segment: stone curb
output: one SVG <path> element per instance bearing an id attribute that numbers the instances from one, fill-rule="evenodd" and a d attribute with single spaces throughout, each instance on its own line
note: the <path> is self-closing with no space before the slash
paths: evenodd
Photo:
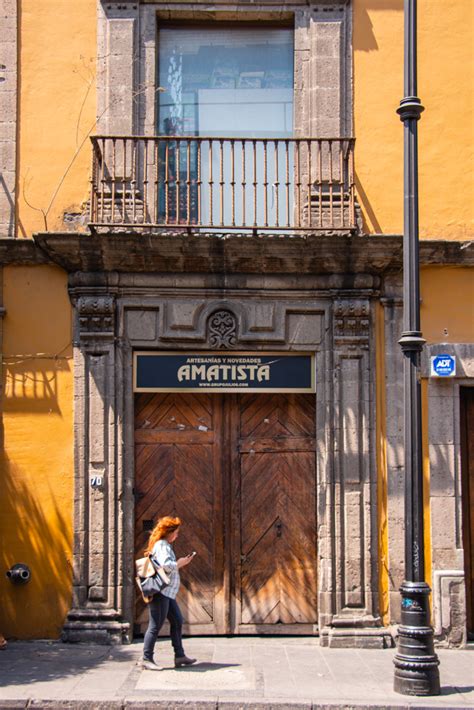
<path id="1" fill-rule="evenodd" d="M 123 710 L 132 709 L 143 710 L 151 708 L 155 710 L 307 710 L 439 710 L 448 706 L 424 704 L 421 699 L 413 698 L 413 702 L 396 704 L 364 703 L 346 703 L 330 702 L 316 703 L 309 700 L 304 700 L 292 702 L 285 699 L 266 699 L 259 698 L 254 700 L 247 698 L 241 701 L 233 699 L 225 700 L 199 700 L 168 698 L 156 698 L 142 699 L 125 698 L 116 700 L 82 699 L 73 700 L 49 699 L 0 699 L 0 710 L 27 710 L 32 707 L 38 710 Z M 469 708 L 466 704 L 449 706 L 450 710 L 457 708 Z"/>

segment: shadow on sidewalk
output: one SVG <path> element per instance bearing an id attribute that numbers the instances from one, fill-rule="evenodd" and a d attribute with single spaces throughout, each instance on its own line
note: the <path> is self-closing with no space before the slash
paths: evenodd
<path id="1" fill-rule="evenodd" d="M 441 696 L 448 695 L 453 695 L 461 693 L 468 693 L 474 691 L 474 685 L 466 686 L 454 686 L 449 685 L 441 687 Z"/>
<path id="2" fill-rule="evenodd" d="M 0 666 L 0 687 L 25 685 L 55 681 L 97 670 L 101 670 L 106 664 L 128 664 L 131 668 L 135 663 L 139 654 L 138 649 L 131 646 L 112 647 L 108 646 L 98 646 L 94 647 L 77 645 L 67 645 L 60 642 L 29 642 L 17 641 L 10 642 L 8 648 L 2 652 L 2 662 Z"/>
<path id="3" fill-rule="evenodd" d="M 201 673 L 210 671 L 214 671 L 226 668 L 239 667 L 242 665 L 238 663 L 223 663 L 203 662 L 199 662 L 191 666 L 184 666 L 176 669 L 174 666 L 164 667 L 165 670 L 175 670 L 181 673 L 186 672 L 197 673 Z"/>

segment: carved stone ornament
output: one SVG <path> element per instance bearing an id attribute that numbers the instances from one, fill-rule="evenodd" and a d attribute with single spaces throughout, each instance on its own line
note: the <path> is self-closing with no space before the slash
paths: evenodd
<path id="1" fill-rule="evenodd" d="M 81 337 L 113 337 L 114 333 L 114 317 L 115 305 L 113 297 L 105 296 L 99 296 L 97 297 L 80 297 L 77 301 L 76 307 L 79 315 L 79 325 Z"/>
<path id="2" fill-rule="evenodd" d="M 237 322 L 234 314 L 226 310 L 219 310 L 211 315 L 208 320 L 208 338 L 211 347 L 217 349 L 221 348 L 226 349 L 231 349 L 235 347 L 237 342 Z"/>
<path id="3" fill-rule="evenodd" d="M 369 336 L 370 322 L 370 307 L 368 302 L 364 300 L 341 300 L 334 303 L 334 331 L 336 337 L 350 337 L 365 338 Z"/>

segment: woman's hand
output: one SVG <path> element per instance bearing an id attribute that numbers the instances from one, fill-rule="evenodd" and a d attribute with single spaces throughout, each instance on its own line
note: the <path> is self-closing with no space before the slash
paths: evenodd
<path id="1" fill-rule="evenodd" d="M 192 553 L 188 555 L 177 560 L 177 565 L 178 569 L 187 565 L 191 562 L 194 556 L 194 554 Z"/>

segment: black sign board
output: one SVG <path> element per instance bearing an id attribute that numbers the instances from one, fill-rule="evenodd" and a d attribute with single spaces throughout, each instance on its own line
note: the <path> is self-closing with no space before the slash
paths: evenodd
<path id="1" fill-rule="evenodd" d="M 273 353 L 257 353 L 215 352 L 177 353 L 135 352 L 134 357 L 134 392 L 170 392 L 174 391 L 229 392 L 243 391 L 248 392 L 315 392 L 314 358 L 311 354 Z"/>

